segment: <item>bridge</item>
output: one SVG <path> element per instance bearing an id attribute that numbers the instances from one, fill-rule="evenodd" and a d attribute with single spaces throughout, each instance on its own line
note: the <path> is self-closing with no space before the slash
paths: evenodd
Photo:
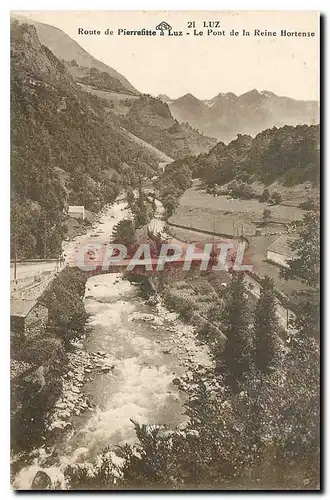
<path id="1" fill-rule="evenodd" d="M 203 244 L 196 244 L 192 254 L 187 250 L 191 248 L 190 244 L 174 239 L 170 239 L 163 243 L 174 246 L 174 248 L 169 247 L 165 256 L 160 253 L 162 244 L 158 244 L 154 243 L 149 247 L 149 251 L 144 252 L 143 245 L 130 245 L 127 249 L 128 256 L 121 256 L 118 249 L 114 248 L 113 253 L 110 254 L 111 251 L 106 244 L 94 249 L 90 249 L 84 253 L 83 252 L 74 257 L 68 265 L 71 267 L 77 267 L 93 274 L 122 272 L 126 270 L 138 274 L 154 274 L 163 269 L 167 271 L 171 268 L 181 269 L 184 271 L 184 264 L 191 261 L 191 267 L 197 269 L 201 268 L 202 260 L 202 256 L 205 248 Z M 221 250 L 216 244 L 232 244 L 232 240 L 223 240 L 213 244 L 211 250 L 208 264 L 203 266 L 201 270 L 211 270 L 213 266 L 217 265 Z M 237 256 L 237 247 L 234 241 L 234 247 L 227 250 L 226 260 L 226 264 L 229 270 L 234 266 Z M 176 246 L 181 250 L 181 254 L 175 258 Z M 242 264 L 249 264 L 244 256 Z"/>

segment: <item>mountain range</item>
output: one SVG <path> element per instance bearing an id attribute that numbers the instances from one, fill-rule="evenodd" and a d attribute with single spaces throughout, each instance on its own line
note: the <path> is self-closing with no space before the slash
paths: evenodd
<path id="1" fill-rule="evenodd" d="M 12 20 L 21 25 L 29 25 L 35 28 L 39 42 L 48 48 L 65 66 L 66 74 L 70 74 L 75 82 L 79 84 L 80 89 L 102 100 L 105 110 L 112 123 L 120 131 L 121 127 L 165 153 L 170 157 L 175 158 L 191 154 L 198 154 L 206 151 L 216 144 L 216 140 L 200 133 L 187 124 L 180 124 L 173 117 L 167 104 L 152 96 L 139 93 L 125 77 L 112 68 L 97 60 L 61 30 L 52 26 L 34 21 L 23 16 L 12 15 Z"/>
<path id="2" fill-rule="evenodd" d="M 319 123 L 319 105 L 317 101 L 303 101 L 277 95 L 267 90 L 260 92 L 254 89 L 239 96 L 233 93 L 220 93 L 211 99 L 201 100 L 189 93 L 172 101 L 165 93 L 157 97 L 167 103 L 174 117 L 180 122 L 187 122 L 200 131 L 219 140 L 227 142 L 235 138 L 238 133 L 254 135 L 263 130 L 274 126 L 281 127 L 285 125 L 314 124 Z"/>
<path id="3" fill-rule="evenodd" d="M 225 93 L 220 93 L 211 99 L 201 100 L 189 93 L 176 99 L 171 99 L 167 94 L 161 94 L 157 97 L 168 105 L 172 115 L 178 122 L 187 123 L 204 134 L 222 141 L 228 142 L 235 138 L 238 133 L 247 134 L 254 136 L 261 131 L 274 126 L 281 127 L 285 125 L 314 124 L 319 123 L 319 105 L 317 101 L 305 101 L 277 95 L 267 90 L 261 91 L 254 89 L 239 96 L 231 92 Z M 65 63 L 68 71 L 77 82 L 105 90 L 138 96 L 142 94 L 121 74 L 111 67 L 93 57 L 68 35 L 61 30 L 50 25 L 38 22 L 12 13 L 12 17 L 21 23 L 27 23 L 35 26 L 40 42 L 51 50 L 58 59 Z"/>

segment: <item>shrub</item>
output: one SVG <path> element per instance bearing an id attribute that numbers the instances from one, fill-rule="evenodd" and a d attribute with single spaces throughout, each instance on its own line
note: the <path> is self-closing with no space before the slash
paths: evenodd
<path id="1" fill-rule="evenodd" d="M 265 203 L 269 202 L 270 198 L 270 194 L 268 189 L 266 188 L 265 188 L 261 196 L 260 197 L 260 202 L 267 202 Z"/>
<path id="2" fill-rule="evenodd" d="M 252 187 L 248 184 L 244 182 L 235 182 L 235 181 L 228 187 L 228 191 L 229 195 L 235 198 L 246 199 L 251 199 L 257 196 L 256 195 L 256 194 Z"/>
<path id="3" fill-rule="evenodd" d="M 271 196 L 269 203 L 273 205 L 277 205 L 281 203 L 282 201 L 282 197 L 280 193 L 278 192 L 274 192 Z"/>

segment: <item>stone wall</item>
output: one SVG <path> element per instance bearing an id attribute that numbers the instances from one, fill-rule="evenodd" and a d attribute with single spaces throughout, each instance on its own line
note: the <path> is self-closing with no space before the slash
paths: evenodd
<path id="1" fill-rule="evenodd" d="M 28 300 L 36 300 L 40 297 L 54 277 L 54 274 L 39 281 L 34 281 L 30 284 L 25 287 L 12 292 L 12 297 L 16 298 Z"/>

